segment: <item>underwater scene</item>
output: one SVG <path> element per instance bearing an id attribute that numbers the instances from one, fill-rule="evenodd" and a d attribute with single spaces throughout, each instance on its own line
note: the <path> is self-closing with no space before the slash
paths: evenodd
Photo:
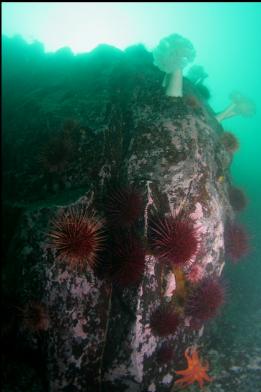
<path id="1" fill-rule="evenodd" d="M 2 288 L 2 392 L 174 392 L 182 390 L 190 392 L 261 392 L 261 75 L 261 3 L 111 2 L 107 3 L 25 2 L 2 2 Z"/>

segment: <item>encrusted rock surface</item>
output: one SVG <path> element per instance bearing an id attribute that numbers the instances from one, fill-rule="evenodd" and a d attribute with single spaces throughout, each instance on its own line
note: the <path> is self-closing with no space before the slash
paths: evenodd
<path id="1" fill-rule="evenodd" d="M 220 127 L 208 105 L 188 80 L 184 84 L 184 98 L 167 98 L 161 86 L 161 73 L 153 66 L 149 55 L 145 51 L 143 60 L 139 64 L 135 50 L 132 64 L 130 52 L 118 54 L 120 60 L 114 58 L 109 67 L 97 71 L 93 79 L 86 74 L 90 89 L 66 98 L 74 109 L 75 124 L 61 125 L 62 131 L 70 138 L 69 145 L 74 149 L 58 172 L 37 171 L 34 166 L 12 167 L 8 164 L 5 180 L 6 188 L 11 177 L 15 185 L 15 193 L 12 187 L 6 190 L 9 208 L 19 208 L 20 219 L 16 225 L 15 235 L 11 237 L 8 255 L 9 265 L 4 272 L 5 285 L 16 284 L 16 295 L 23 304 L 33 299 L 44 303 L 48 309 L 50 320 L 48 331 L 44 331 L 42 349 L 45 355 L 47 384 L 51 392 L 80 391 L 90 392 L 101 391 L 158 392 L 170 390 L 176 377 L 174 370 L 184 367 L 184 348 L 204 340 L 203 328 L 194 332 L 189 325 L 189 319 L 171 336 L 164 338 L 154 336 L 150 327 L 150 315 L 161 303 L 168 302 L 175 294 L 175 275 L 166 268 L 162 271 L 156 258 L 147 251 L 145 269 L 141 282 L 135 286 L 123 289 L 97 277 L 90 268 L 83 272 L 69 270 L 65 263 L 58 261 L 48 245 L 47 235 L 53 215 L 63 206 L 86 201 L 95 208 L 100 216 L 104 213 L 101 202 L 104 190 L 111 181 L 124 179 L 130 184 L 135 184 L 142 194 L 144 203 L 143 217 L 139 223 L 139 229 L 146 239 L 149 215 L 156 211 L 166 214 L 184 213 L 192 219 L 200 237 L 199 249 L 187 268 L 196 263 L 201 266 L 205 276 L 221 275 L 224 264 L 224 227 L 226 220 L 233 215 L 228 196 L 229 170 L 231 155 L 226 152 L 219 139 Z M 34 95 L 43 119 L 50 112 L 59 113 L 54 122 L 58 123 L 58 117 L 67 118 L 66 104 L 49 89 L 48 93 L 39 91 Z M 157 361 L 158 350 L 166 341 L 174 350 L 173 360 L 160 366 Z M 15 127 L 24 125 L 21 117 Z M 32 119 L 27 120 L 35 131 Z M 192 94 L 195 98 L 192 106 L 190 98 Z M 10 124 L 6 121 L 6 133 Z"/>

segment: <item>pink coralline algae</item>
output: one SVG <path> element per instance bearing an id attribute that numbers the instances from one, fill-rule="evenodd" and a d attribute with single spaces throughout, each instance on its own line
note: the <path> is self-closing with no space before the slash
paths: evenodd
<path id="1" fill-rule="evenodd" d="M 186 274 L 186 279 L 192 283 L 197 283 L 201 281 L 203 279 L 204 275 L 204 269 L 201 265 L 197 264 L 193 264 L 189 270 Z"/>

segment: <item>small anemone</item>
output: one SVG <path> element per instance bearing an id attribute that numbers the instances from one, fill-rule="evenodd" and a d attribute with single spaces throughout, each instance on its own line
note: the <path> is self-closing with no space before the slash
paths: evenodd
<path id="1" fill-rule="evenodd" d="M 235 113 L 246 117 L 254 115 L 256 110 L 254 102 L 248 98 L 242 95 L 242 94 L 238 92 L 234 92 L 230 94 L 230 98 L 234 105 L 235 105 L 234 110 Z"/>
<path id="2" fill-rule="evenodd" d="M 256 108 L 254 102 L 249 99 L 238 92 L 234 92 L 230 94 L 231 103 L 224 111 L 219 113 L 216 115 L 216 119 L 220 122 L 224 120 L 225 119 L 238 115 L 240 115 L 244 117 L 249 117 L 254 115 L 256 111 Z"/>

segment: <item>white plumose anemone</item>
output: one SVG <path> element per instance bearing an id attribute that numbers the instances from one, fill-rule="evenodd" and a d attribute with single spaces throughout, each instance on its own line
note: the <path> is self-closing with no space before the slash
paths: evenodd
<path id="1" fill-rule="evenodd" d="M 163 85 L 166 89 L 166 95 L 173 97 L 183 97 L 183 70 L 188 64 L 194 60 L 196 52 L 191 42 L 187 39 L 177 34 L 173 34 L 169 36 L 162 39 L 157 47 L 153 51 L 154 60 L 154 64 L 162 71 L 166 73 L 163 81 Z"/>

